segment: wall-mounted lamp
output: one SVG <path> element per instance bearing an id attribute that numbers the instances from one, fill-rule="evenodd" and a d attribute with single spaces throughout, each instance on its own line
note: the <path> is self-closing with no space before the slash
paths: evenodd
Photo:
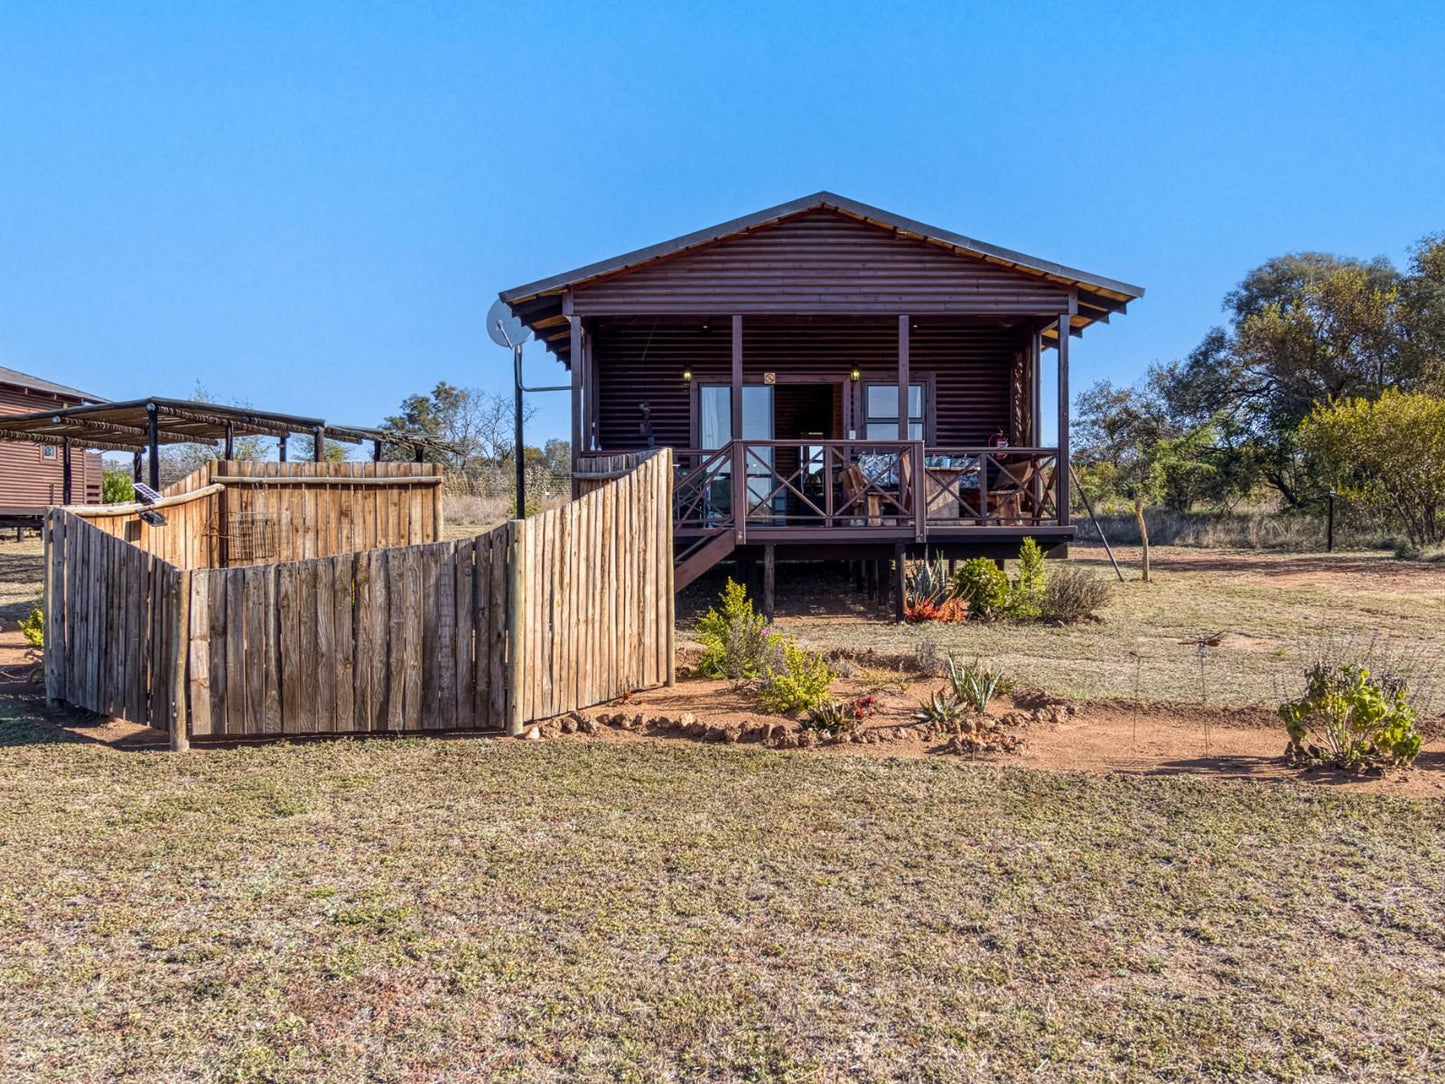
<path id="1" fill-rule="evenodd" d="M 693 376 L 691 369 L 685 369 L 682 373 L 682 379 L 684 383 L 691 383 Z"/>
<path id="2" fill-rule="evenodd" d="M 857 368 L 853 368 L 848 375 L 851 382 L 858 382 L 861 377 L 861 371 Z"/>

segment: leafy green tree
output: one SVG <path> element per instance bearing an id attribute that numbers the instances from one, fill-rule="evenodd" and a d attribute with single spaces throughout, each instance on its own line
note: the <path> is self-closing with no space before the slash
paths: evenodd
<path id="1" fill-rule="evenodd" d="M 1387 389 L 1375 400 L 1360 397 L 1318 405 L 1305 421 L 1299 434 L 1303 448 L 1319 460 L 1341 493 L 1358 500 L 1401 528 L 1414 546 L 1421 547 L 1445 542 L 1445 399 L 1424 393 Z"/>
<path id="2" fill-rule="evenodd" d="M 1211 469 L 1204 456 L 1213 429 L 1207 424 L 1181 432 L 1172 422 L 1152 380 L 1140 388 L 1119 388 L 1104 380 L 1081 394 L 1075 414 L 1075 447 L 1080 458 L 1093 463 L 1091 473 L 1096 484 L 1104 478 L 1113 493 L 1129 501 L 1140 532 L 1142 579 L 1151 581 L 1151 555 L 1145 509 L 1164 500 L 1172 484 L 1176 489 L 1200 484 Z"/>
<path id="3" fill-rule="evenodd" d="M 102 485 L 102 503 L 129 503 L 135 500 L 133 481 L 130 469 L 120 465 L 106 463 L 103 468 Z"/>
<path id="4" fill-rule="evenodd" d="M 402 436 L 425 438 L 445 444 L 447 448 L 427 452 L 427 459 L 444 462 L 450 469 L 463 473 L 480 464 L 510 462 L 514 453 L 515 437 L 514 403 L 511 398 L 474 388 L 463 388 L 441 381 L 429 393 L 412 395 L 403 400 L 399 413 L 387 418 L 381 428 Z M 395 458 L 410 458 L 411 453 L 403 448 L 390 450 L 387 454 Z M 530 419 L 535 409 L 528 403 L 524 417 Z"/>
<path id="5" fill-rule="evenodd" d="M 1214 428 L 1209 457 L 1221 495 L 1245 493 L 1259 480 L 1270 486 L 1293 508 L 1314 503 L 1327 489 L 1298 444 L 1298 428 L 1316 402 L 1349 397 L 1377 398 L 1387 387 L 1421 388 L 1439 377 L 1441 338 L 1431 335 L 1444 311 L 1445 249 L 1429 237 L 1417 248 L 1410 274 L 1403 276 L 1385 260 L 1361 261 L 1311 251 L 1278 257 L 1253 270 L 1225 300 L 1230 326 L 1214 328 L 1186 359 L 1161 369 L 1157 386 L 1174 428 L 1183 431 L 1209 422 Z"/>

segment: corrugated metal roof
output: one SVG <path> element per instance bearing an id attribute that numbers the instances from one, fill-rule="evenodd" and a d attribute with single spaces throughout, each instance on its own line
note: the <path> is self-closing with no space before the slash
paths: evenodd
<path id="1" fill-rule="evenodd" d="M 29 390 L 90 403 L 100 403 L 107 402 L 103 398 L 83 391 L 6 367 L 0 365 L 0 383 L 6 384 Z"/>

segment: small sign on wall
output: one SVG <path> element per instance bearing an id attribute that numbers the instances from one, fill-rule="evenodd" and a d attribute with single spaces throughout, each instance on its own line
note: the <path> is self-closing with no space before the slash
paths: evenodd
<path id="1" fill-rule="evenodd" d="M 765 385 L 774 385 L 776 382 L 776 372 L 765 372 L 763 375 L 763 381 Z"/>

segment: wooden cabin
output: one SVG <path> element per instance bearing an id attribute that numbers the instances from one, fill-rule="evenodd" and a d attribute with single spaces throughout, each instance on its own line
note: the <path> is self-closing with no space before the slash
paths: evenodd
<path id="1" fill-rule="evenodd" d="M 674 515 L 679 588 L 728 555 L 774 559 L 893 560 L 900 577 L 905 556 L 1014 556 L 1025 536 L 1056 552 L 1074 536 L 1069 510 L 1068 340 L 1123 311 L 1144 289 L 978 241 L 823 192 L 660 244 L 500 293 L 502 299 L 571 372 L 574 464 L 582 474 L 606 455 L 668 445 L 676 456 Z M 1053 357 L 1060 394 L 1046 409 L 1041 393 L 1041 369 Z M 1057 446 L 1042 445 L 1044 409 L 1056 412 Z"/>
<path id="2" fill-rule="evenodd" d="M 100 503 L 104 468 L 100 453 L 83 451 L 83 445 L 70 446 L 59 440 L 47 444 L 28 441 L 0 441 L 0 526 L 37 526 L 45 506 L 66 503 Z M 0 366 L 0 416 L 18 415 L 104 402 L 101 398 L 58 383 Z"/>

